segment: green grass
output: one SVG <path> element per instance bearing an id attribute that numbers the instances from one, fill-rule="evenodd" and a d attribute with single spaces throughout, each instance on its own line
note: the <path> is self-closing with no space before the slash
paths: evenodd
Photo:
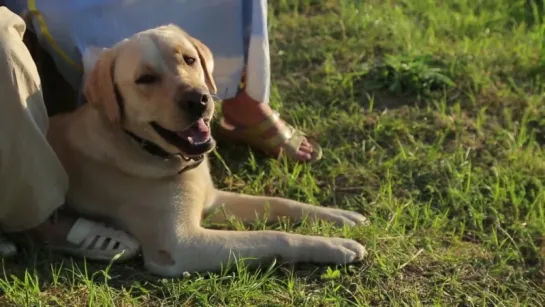
<path id="1" fill-rule="evenodd" d="M 316 204 L 335 206 L 363 212 L 373 224 L 359 229 L 338 229 L 322 225 L 306 225 L 296 228 L 283 225 L 267 227 L 308 234 L 343 235 L 365 242 L 370 254 L 361 264 L 348 267 L 319 267 L 311 265 L 265 267 L 256 271 L 237 264 L 222 273 L 185 276 L 179 279 L 160 279 L 143 272 L 140 262 L 107 267 L 26 249 L 19 259 L 5 263 L 5 275 L 0 281 L 0 305 L 108 305 L 257 306 L 350 306 L 357 305 L 412 306 L 424 305 L 445 306 L 544 306 L 545 235 L 545 107 L 542 81 L 545 76 L 545 4 L 539 0 L 405 0 L 393 1 L 278 0 L 268 3 L 273 75 L 272 103 L 290 121 L 318 138 L 325 149 L 325 159 L 315 166 L 272 161 L 254 155 L 246 148 L 219 143 L 218 152 L 226 163 L 214 158 L 214 177 L 221 188 L 255 194 L 279 195 Z"/>

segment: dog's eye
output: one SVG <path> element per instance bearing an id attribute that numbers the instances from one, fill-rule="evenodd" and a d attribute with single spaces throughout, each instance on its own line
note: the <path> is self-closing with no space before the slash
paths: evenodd
<path id="1" fill-rule="evenodd" d="M 189 65 L 193 65 L 195 63 L 196 59 L 192 57 L 186 56 L 183 57 L 183 58 L 185 62 Z"/>
<path id="2" fill-rule="evenodd" d="M 138 84 L 150 84 L 155 83 L 159 81 L 159 77 L 155 75 L 147 74 L 145 74 L 136 79 L 135 83 Z"/>

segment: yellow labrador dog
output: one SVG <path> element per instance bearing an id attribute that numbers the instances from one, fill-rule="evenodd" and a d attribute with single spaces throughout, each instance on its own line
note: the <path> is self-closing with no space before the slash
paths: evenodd
<path id="1" fill-rule="evenodd" d="M 202 43 L 174 25 L 167 25 L 137 33 L 103 52 L 85 81 L 84 93 L 88 103 L 72 113 L 52 117 L 49 138 L 70 177 L 70 186 L 67 198 L 76 210 L 85 215 L 98 216 L 109 219 L 134 236 L 141 244 L 145 265 L 152 273 L 164 276 L 177 276 L 186 271 L 216 271 L 235 257 L 247 260 L 249 265 L 259 264 L 277 257 L 284 261 L 341 264 L 351 263 L 362 259 L 366 253 L 364 246 L 354 240 L 293 234 L 275 231 L 230 231 L 206 229 L 201 226 L 202 215 L 209 215 L 212 222 L 220 222 L 234 216 L 246 223 L 265 218 L 272 222 L 283 216 L 295 221 L 305 219 L 321 219 L 351 226 L 367 222 L 363 216 L 353 212 L 310 205 L 283 198 L 245 195 L 217 190 L 211 180 L 207 155 L 215 148 L 215 142 L 210 133 L 210 122 L 214 113 L 214 103 L 210 93 L 217 91 L 212 75 L 214 63 L 211 51 Z"/>

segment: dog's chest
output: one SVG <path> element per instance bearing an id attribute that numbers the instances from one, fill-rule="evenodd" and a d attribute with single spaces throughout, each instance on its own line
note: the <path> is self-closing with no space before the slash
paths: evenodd
<path id="1" fill-rule="evenodd" d="M 204 206 L 208 199 L 207 195 L 212 185 L 206 163 L 192 170 L 178 176 L 161 179 L 154 179 L 142 178 L 129 175 L 114 169 L 93 162 L 82 164 L 79 176 L 70 176 L 71 181 L 68 199 L 73 207 L 80 212 L 89 214 L 114 215 L 118 212 L 126 212 L 133 208 L 137 210 L 156 210 L 162 208 L 170 208 L 184 205 L 187 200 L 196 201 Z"/>
<path id="2" fill-rule="evenodd" d="M 126 175 L 110 167 L 106 167 L 100 164 L 91 161 L 81 165 L 77 174 L 69 174 L 70 178 L 70 188 L 68 194 L 68 200 L 73 207 L 82 213 L 108 215 L 113 214 L 117 211 L 121 211 L 122 206 L 130 205 L 141 207 L 151 202 L 159 195 L 175 195 L 177 189 L 171 185 L 159 184 L 152 181 Z"/>

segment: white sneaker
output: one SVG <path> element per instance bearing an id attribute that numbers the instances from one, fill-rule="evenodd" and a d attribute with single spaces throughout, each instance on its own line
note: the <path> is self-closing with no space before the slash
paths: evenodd
<path id="1" fill-rule="evenodd" d="M 50 245 L 51 249 L 67 253 L 75 256 L 84 257 L 91 260 L 110 261 L 114 260 L 118 261 L 122 261 L 130 259 L 137 255 L 140 250 L 140 245 L 138 241 L 126 232 L 114 228 L 98 222 L 88 220 L 80 217 L 74 224 L 67 235 L 66 240 L 71 244 L 59 245 Z"/>

